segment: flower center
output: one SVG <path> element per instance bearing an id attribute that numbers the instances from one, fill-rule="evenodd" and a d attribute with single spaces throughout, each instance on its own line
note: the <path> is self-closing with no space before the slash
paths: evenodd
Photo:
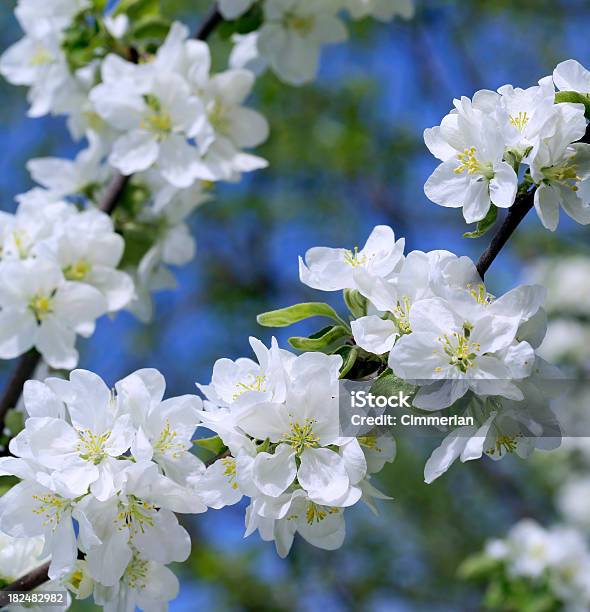
<path id="1" fill-rule="evenodd" d="M 134 554 L 130 562 L 125 571 L 124 580 L 131 589 L 145 589 L 147 585 L 147 579 L 149 568 L 149 561 L 141 559 L 137 554 Z"/>
<path id="2" fill-rule="evenodd" d="M 82 459 L 90 462 L 96 465 L 100 464 L 107 456 L 104 447 L 110 435 L 109 431 L 100 434 L 96 434 L 88 429 L 80 430 L 78 432 L 79 441 L 77 447 L 77 451 Z"/>
<path id="3" fill-rule="evenodd" d="M 130 495 L 127 499 L 127 503 L 119 502 L 119 510 L 115 522 L 120 530 L 128 528 L 132 538 L 139 533 L 145 533 L 146 527 L 154 527 L 154 518 L 155 506 L 134 496 Z"/>
<path id="4" fill-rule="evenodd" d="M 357 438 L 360 445 L 376 452 L 382 452 L 382 450 L 377 444 L 377 436 L 361 436 Z"/>
<path id="5" fill-rule="evenodd" d="M 149 109 L 148 113 L 145 114 L 140 124 L 141 128 L 153 133 L 160 139 L 169 134 L 172 130 L 173 125 L 171 116 L 163 109 L 159 100 L 154 95 L 146 95 L 144 98 Z"/>
<path id="6" fill-rule="evenodd" d="M 495 444 L 492 448 L 488 449 L 488 453 L 492 455 L 497 453 L 500 457 L 504 453 L 511 453 L 515 451 L 517 447 L 519 437 L 523 437 L 520 434 L 513 436 L 503 434 L 496 438 Z"/>
<path id="7" fill-rule="evenodd" d="M 293 30 L 302 36 L 307 36 L 312 32 L 315 24 L 314 16 L 305 16 L 292 14 L 288 14 L 284 20 L 284 24 L 287 29 Z"/>
<path id="8" fill-rule="evenodd" d="M 541 170 L 546 181 L 550 183 L 556 183 L 568 188 L 575 192 L 579 190 L 577 184 L 581 179 L 577 172 L 577 166 L 572 157 L 566 161 L 563 165 L 544 168 Z"/>
<path id="9" fill-rule="evenodd" d="M 456 155 L 459 162 L 453 173 L 457 174 L 461 174 L 466 171 L 469 175 L 478 174 L 489 180 L 493 178 L 494 174 L 491 163 L 483 163 L 477 159 L 476 155 L 477 151 L 475 147 L 465 148 L 463 152 Z"/>
<path id="10" fill-rule="evenodd" d="M 309 525 L 323 521 L 329 514 L 334 514 L 338 512 L 338 509 L 334 507 L 330 507 L 322 506 L 318 505 L 313 502 L 308 502 L 306 508 L 306 520 Z"/>
<path id="11" fill-rule="evenodd" d="M 518 116 L 510 116 L 509 120 L 512 125 L 522 132 L 529 121 L 530 117 L 528 116 L 527 112 L 519 111 Z"/>
<path id="12" fill-rule="evenodd" d="M 224 470 L 223 475 L 229 479 L 230 485 L 234 490 L 238 488 L 238 485 L 236 481 L 236 461 L 233 457 L 228 457 L 220 460 L 224 466 Z"/>
<path id="13" fill-rule="evenodd" d="M 33 313 L 39 324 L 49 313 L 50 315 L 53 311 L 53 302 L 51 297 L 46 295 L 41 294 L 37 294 L 30 300 L 29 304 L 29 308 Z"/>
<path id="14" fill-rule="evenodd" d="M 64 269 L 64 275 L 67 280 L 74 281 L 80 281 L 84 279 L 91 270 L 91 264 L 87 261 L 82 259 L 69 266 Z"/>
<path id="15" fill-rule="evenodd" d="M 493 301 L 495 296 L 487 292 L 484 284 L 480 283 L 474 287 L 472 283 L 468 283 L 467 288 L 477 303 L 483 305 L 489 305 Z"/>
<path id="16" fill-rule="evenodd" d="M 353 251 L 347 249 L 344 253 L 344 262 L 354 268 L 361 266 L 367 262 L 367 255 L 361 255 L 359 252 L 358 246 L 355 246 Z"/>
<path id="17" fill-rule="evenodd" d="M 313 431 L 313 423 L 315 422 L 313 419 L 307 418 L 302 426 L 298 422 L 290 421 L 290 431 L 285 434 L 281 441 L 290 445 L 294 448 L 297 454 L 300 455 L 307 448 L 314 448 L 319 446 L 320 438 L 315 435 Z"/>
<path id="18" fill-rule="evenodd" d="M 392 313 L 394 317 L 399 330 L 403 334 L 407 334 L 411 332 L 411 328 L 409 320 L 409 313 L 411 304 L 409 299 L 407 296 L 403 296 L 401 301 L 398 301 L 396 307 Z"/>
<path id="19" fill-rule="evenodd" d="M 46 65 L 52 61 L 52 57 L 50 53 L 43 47 L 39 47 L 31 57 L 29 61 L 29 65 L 35 67 Z"/>
<path id="20" fill-rule="evenodd" d="M 262 392 L 266 392 L 266 385 L 264 384 L 266 380 L 266 375 L 251 375 L 254 380 L 250 383 L 238 382 L 235 386 L 236 391 L 232 394 L 232 399 L 235 400 L 239 397 L 245 393 L 249 391 Z"/>
<path id="21" fill-rule="evenodd" d="M 39 495 L 33 495 L 32 499 L 38 505 L 31 510 L 36 514 L 43 516 L 44 519 L 43 526 L 52 526 L 54 531 L 61 519 L 62 513 L 69 507 L 69 501 L 61 497 L 51 493 L 47 494 Z"/>
<path id="22" fill-rule="evenodd" d="M 469 369 L 475 365 L 476 359 L 481 348 L 479 343 L 473 342 L 469 339 L 472 327 L 470 323 L 465 323 L 461 333 L 455 332 L 441 336 L 437 339 L 442 344 L 442 348 L 448 359 L 449 364 L 458 368 L 462 373 L 466 373 Z M 442 372 L 441 368 L 437 367 L 434 372 Z M 435 349 L 436 354 L 439 349 Z"/>
<path id="23" fill-rule="evenodd" d="M 169 451 L 173 458 L 178 458 L 181 452 L 185 450 L 185 446 L 181 443 L 175 441 L 178 435 L 176 431 L 172 429 L 169 420 L 166 418 L 165 426 L 161 432 L 159 437 L 153 447 L 156 452 L 160 454 L 165 454 Z"/>
<path id="24" fill-rule="evenodd" d="M 230 122 L 226 110 L 223 105 L 219 100 L 216 100 L 208 113 L 209 122 L 216 131 L 222 133 L 228 132 L 230 127 Z"/>

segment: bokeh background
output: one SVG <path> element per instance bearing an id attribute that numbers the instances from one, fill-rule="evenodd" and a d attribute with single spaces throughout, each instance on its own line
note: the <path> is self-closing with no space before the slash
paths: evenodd
<path id="1" fill-rule="evenodd" d="M 383 24 L 367 20 L 352 25 L 349 43 L 325 48 L 317 83 L 298 89 L 285 86 L 269 73 L 258 81 L 252 103 L 270 119 L 272 137 L 260 150 L 271 166 L 235 185 L 217 185 L 216 200 L 197 211 L 191 224 L 198 241 L 198 259 L 178 272 L 178 290 L 158 295 L 155 321 L 146 327 L 127 314 L 101 321 L 95 336 L 82 344 L 81 367 L 92 369 L 112 383 L 139 367 L 157 367 L 166 375 L 169 395 L 194 392 L 194 381 L 208 382 L 215 359 L 249 355 L 248 335 L 268 341 L 273 331 L 256 326 L 257 313 L 301 301 L 325 299 L 342 310 L 338 295 L 320 295 L 298 282 L 297 257 L 314 245 L 361 246 L 376 223 L 390 224 L 411 250 L 447 249 L 476 258 L 489 239 L 462 239 L 465 226 L 459 212 L 434 206 L 425 198 L 422 185 L 437 163 L 423 144 L 423 129 L 438 124 L 456 97 L 509 83 L 527 88 L 552 71 L 557 62 L 573 57 L 590 66 L 590 5 L 583 0 L 416 0 L 417 12 L 414 21 Z M 297 540 L 289 559 L 279 560 L 271 543 L 261 542 L 256 535 L 243 540 L 243 504 L 184 521 L 194 541 L 191 560 L 177 569 L 183 587 L 171 610 L 293 610 L 450 611 L 479 609 L 480 589 L 457 578 L 457 568 L 464 558 L 480 549 L 487 537 L 501 535 L 518 519 L 529 515 L 546 524 L 555 518 L 550 486 L 543 476 L 543 464 L 510 457 L 498 464 L 485 460 L 456 467 L 429 487 L 423 483 L 422 469 L 435 442 L 398 439 L 398 459 L 378 476 L 379 486 L 395 500 L 381 503 L 378 518 L 361 506 L 347 512 L 346 544 L 337 552 L 323 552 Z M 61 118 L 26 119 L 25 92 L 2 81 L 0 85 L 0 208 L 14 211 L 14 196 L 32 186 L 24 165 L 30 157 L 49 155 L 73 156 L 79 147 L 71 142 Z M 548 234 L 532 214 L 487 275 L 491 292 L 503 292 L 521 280 L 537 257 L 568 252 L 590 254 L 587 230 L 563 221 L 557 236 Z M 165 0 L 166 12 L 196 27 L 207 6 L 207 0 Z M 3 0 L 0 10 L 0 48 L 6 47 L 22 35 L 13 16 L 14 0 Z M 210 41 L 220 69 L 228 54 L 227 43 L 214 36 Z M 302 323 L 292 330 L 299 336 L 312 330 Z M 284 345 L 291 330 L 279 330 L 277 335 Z M 91 610 L 91 605 L 75 603 L 72 610 Z M 12 364 L 2 362 L 0 375 L 5 376 Z"/>

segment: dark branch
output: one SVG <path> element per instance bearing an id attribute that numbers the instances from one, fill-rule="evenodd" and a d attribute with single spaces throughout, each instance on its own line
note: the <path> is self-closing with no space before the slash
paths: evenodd
<path id="1" fill-rule="evenodd" d="M 131 177 L 129 176 L 124 176 L 119 173 L 117 173 L 111 180 L 103 196 L 98 204 L 98 208 L 110 216 L 117 205 L 123 192 Z"/>
<path id="2" fill-rule="evenodd" d="M 223 18 L 218 9 L 217 2 L 211 6 L 204 19 L 194 36 L 195 39 L 205 41 L 215 29 L 223 20 Z"/>
<path id="3" fill-rule="evenodd" d="M 507 214 L 499 228 L 494 235 L 489 245 L 480 257 L 476 265 L 478 272 L 483 280 L 485 274 L 497 256 L 517 227 L 534 205 L 534 192 L 530 191 L 517 197 L 515 204 L 509 209 Z"/>
<path id="4" fill-rule="evenodd" d="M 514 205 L 509 209 L 506 217 L 494 235 L 489 245 L 480 257 L 476 265 L 479 273 L 482 279 L 489 268 L 499 253 L 518 226 L 527 214 L 534 207 L 534 189 L 523 194 L 519 194 Z M 588 144 L 590 141 L 590 124 L 586 127 L 586 132 L 580 142 Z"/>
<path id="5" fill-rule="evenodd" d="M 40 354 L 34 349 L 33 349 L 21 356 L 13 373 L 0 400 L 0 433 L 4 428 L 4 423 L 7 412 L 17 404 L 22 392 L 23 387 L 26 381 L 32 377 L 40 361 Z"/>
<path id="6" fill-rule="evenodd" d="M 49 568 L 49 561 L 43 565 L 30 572 L 4 588 L 0 590 L 0 607 L 5 607 L 10 603 L 8 599 L 8 592 L 21 591 L 31 591 L 39 587 L 49 580 L 48 572 Z"/>

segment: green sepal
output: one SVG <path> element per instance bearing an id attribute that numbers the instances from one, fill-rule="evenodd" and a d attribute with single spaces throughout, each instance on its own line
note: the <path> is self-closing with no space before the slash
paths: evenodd
<path id="1" fill-rule="evenodd" d="M 585 109 L 585 115 L 586 119 L 590 120 L 590 94 L 584 94 L 573 91 L 562 91 L 555 94 L 555 103 L 576 103 L 583 104 Z"/>
<path id="2" fill-rule="evenodd" d="M 483 553 L 482 553 L 468 557 L 460 564 L 457 570 L 458 577 L 464 580 L 476 580 L 488 576 L 493 572 L 498 569 L 501 565 L 497 559 L 494 559 Z"/>
<path id="3" fill-rule="evenodd" d="M 294 348 L 301 351 L 318 351 L 330 353 L 343 344 L 346 339 L 350 337 L 350 331 L 342 325 L 339 325 L 328 328 L 321 336 L 307 338 L 305 337 L 292 337 L 288 340 L 290 345 Z"/>
<path id="4" fill-rule="evenodd" d="M 334 354 L 339 354 L 343 359 L 343 363 L 340 369 L 340 373 L 339 378 L 342 380 L 355 364 L 358 356 L 359 352 L 357 347 L 349 346 L 343 346 L 336 350 Z"/>
<path id="5" fill-rule="evenodd" d="M 267 327 L 286 327 L 303 320 L 316 316 L 323 316 L 334 320 L 339 323 L 344 323 L 332 307 L 325 303 L 313 302 L 296 304 L 292 306 L 259 314 L 256 321 L 261 325 Z"/>
<path id="6" fill-rule="evenodd" d="M 366 316 L 367 312 L 368 300 L 356 290 L 350 289 L 344 289 L 343 294 L 345 303 L 352 315 L 356 318 Z"/>
<path id="7" fill-rule="evenodd" d="M 493 226 L 497 220 L 498 212 L 497 207 L 493 204 L 491 204 L 487 214 L 484 218 L 477 223 L 476 230 L 469 232 L 464 233 L 462 237 L 474 239 L 482 236 L 488 232 Z"/>
<path id="8" fill-rule="evenodd" d="M 226 449 L 226 446 L 218 435 L 212 437 L 206 438 L 196 439 L 192 443 L 210 452 L 216 456 L 223 453 Z"/>
<path id="9" fill-rule="evenodd" d="M 406 382 L 393 374 L 392 370 L 388 368 L 378 376 L 371 386 L 370 390 L 371 394 L 387 397 L 397 396 L 400 391 L 411 398 L 413 398 L 417 391 L 417 387 Z"/>

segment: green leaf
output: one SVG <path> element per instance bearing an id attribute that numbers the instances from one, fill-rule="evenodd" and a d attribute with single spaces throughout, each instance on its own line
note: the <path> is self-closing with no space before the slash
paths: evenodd
<path id="1" fill-rule="evenodd" d="M 459 566 L 457 571 L 459 578 L 466 580 L 473 580 L 488 576 L 500 567 L 498 560 L 494 559 L 483 553 L 482 553 L 466 558 Z"/>
<path id="2" fill-rule="evenodd" d="M 488 212 L 484 218 L 480 221 L 477 224 L 476 230 L 469 232 L 464 233 L 462 237 L 469 238 L 478 238 L 482 236 L 490 230 L 495 223 L 497 219 L 498 211 L 497 207 L 492 203 Z"/>
<path id="3" fill-rule="evenodd" d="M 343 359 L 343 363 L 340 369 L 340 373 L 339 377 L 340 379 L 344 378 L 354 365 L 356 361 L 358 355 L 358 351 L 357 347 L 345 346 L 340 348 L 334 353 L 341 355 Z"/>
<path id="4" fill-rule="evenodd" d="M 24 426 L 24 417 L 23 413 L 15 409 L 10 409 L 7 413 L 5 419 L 5 425 L 10 431 L 12 437 L 16 436 L 19 432 L 23 430 Z"/>
<path id="5" fill-rule="evenodd" d="M 235 20 L 229 21 L 225 20 L 218 26 L 217 31 L 221 38 L 226 39 L 230 38 L 234 33 L 242 34 L 246 34 L 259 29 L 264 20 L 263 10 L 261 4 L 255 4 L 249 11 Z"/>
<path id="6" fill-rule="evenodd" d="M 417 387 L 408 383 L 394 375 L 391 369 L 386 369 L 374 382 L 369 391 L 375 395 L 387 397 L 397 396 L 400 391 L 405 395 L 413 397 L 417 391 Z"/>
<path id="7" fill-rule="evenodd" d="M 366 316 L 367 310 L 368 300 L 356 290 L 346 289 L 343 292 L 344 300 L 352 315 L 356 318 Z"/>
<path id="8" fill-rule="evenodd" d="M 140 39 L 163 40 L 167 35 L 171 25 L 170 21 L 160 16 L 154 15 L 152 16 L 147 16 L 139 20 L 133 27 L 131 31 L 131 36 L 135 39 Z"/>
<path id="9" fill-rule="evenodd" d="M 332 307 L 325 303 L 311 302 L 298 304 L 288 307 L 260 314 L 257 318 L 257 322 L 261 325 L 267 327 L 285 327 L 314 316 L 321 316 L 333 319 L 339 323 L 344 323 Z"/>
<path id="10" fill-rule="evenodd" d="M 586 94 L 582 94 L 574 91 L 562 91 L 556 93 L 555 98 L 555 103 L 579 103 L 584 105 L 585 109 L 585 113 L 586 119 L 590 119 L 590 95 Z"/>
<path id="11" fill-rule="evenodd" d="M 212 437 L 192 440 L 194 444 L 210 452 L 214 455 L 219 455 L 227 448 L 223 442 L 220 437 L 216 435 Z"/>
<path id="12" fill-rule="evenodd" d="M 147 16 L 156 16 L 160 14 L 160 0 L 122 0 L 119 4 L 114 14 L 117 15 L 126 14 L 132 22 L 138 21 Z"/>
<path id="13" fill-rule="evenodd" d="M 330 328 L 327 332 L 316 338 L 295 337 L 289 338 L 289 342 L 292 347 L 301 351 L 319 351 L 329 353 L 343 344 L 346 338 L 350 337 L 350 331 L 344 327 L 339 325 Z"/>

